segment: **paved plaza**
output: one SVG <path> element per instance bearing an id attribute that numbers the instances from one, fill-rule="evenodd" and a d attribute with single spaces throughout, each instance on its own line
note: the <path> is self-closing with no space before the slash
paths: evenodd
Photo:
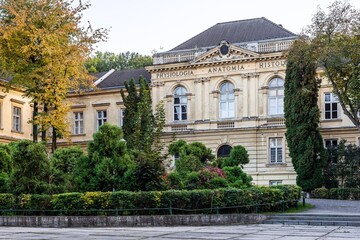
<path id="1" fill-rule="evenodd" d="M 0 227 L 0 239 L 69 239 L 73 240 L 78 239 L 100 239 L 143 240 L 157 239 L 162 240 L 172 240 L 177 239 L 181 240 L 200 239 L 228 239 L 235 240 L 239 239 L 258 240 L 276 240 L 332 240 L 343 239 L 354 240 L 360 238 L 360 228 L 352 227 L 343 227 L 311 226 L 300 225 L 296 226 L 259 224 L 259 225 L 210 226 L 196 227 L 171 227 L 113 228 L 32 228 Z"/>

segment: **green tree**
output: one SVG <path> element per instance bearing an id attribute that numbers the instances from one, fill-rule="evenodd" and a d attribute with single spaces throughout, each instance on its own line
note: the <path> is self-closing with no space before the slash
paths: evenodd
<path id="1" fill-rule="evenodd" d="M 80 158 L 75 170 L 76 180 L 79 190 L 84 191 L 109 191 L 123 189 L 125 184 L 124 177 L 128 171 L 129 171 L 135 166 L 127 151 L 126 143 L 123 139 L 122 130 L 117 126 L 108 124 L 104 124 L 93 136 L 93 141 L 89 142 L 88 147 L 88 157 Z"/>
<path id="2" fill-rule="evenodd" d="M 31 194 L 38 193 L 48 193 L 49 188 L 50 176 L 50 163 L 47 156 L 47 152 L 45 144 L 41 143 L 34 143 L 28 140 L 22 140 L 13 144 L 12 158 L 13 166 L 13 171 L 10 178 L 12 191 L 16 194 L 23 194 L 27 193 Z"/>
<path id="3" fill-rule="evenodd" d="M 79 147 L 72 146 L 74 147 L 63 148 L 57 149 L 52 156 L 50 160 L 51 168 L 51 182 L 53 186 L 53 192 L 59 193 L 60 192 L 71 192 L 76 191 L 76 185 L 74 181 L 75 176 L 75 168 L 79 159 L 84 158 L 84 154 L 83 150 Z"/>
<path id="4" fill-rule="evenodd" d="M 248 163 L 249 163 L 249 156 L 246 149 L 242 146 L 241 145 L 237 145 L 232 148 L 230 152 L 230 156 L 229 157 L 224 159 L 221 165 L 224 167 L 228 166 L 231 167 L 239 166 L 242 168 L 244 167 L 242 166 Z"/>
<path id="5" fill-rule="evenodd" d="M 5 193 L 9 191 L 9 177 L 11 173 L 12 169 L 11 154 L 11 150 L 9 146 L 4 144 L 0 144 L 0 193 Z"/>
<path id="6" fill-rule="evenodd" d="M 156 123 L 155 118 L 152 112 L 152 106 L 151 93 L 148 85 L 145 79 L 141 76 L 139 79 L 139 91 L 137 91 L 136 85 L 133 78 L 129 83 L 125 82 L 126 93 L 121 89 L 121 95 L 124 102 L 125 109 L 123 123 L 124 139 L 126 140 L 128 148 L 131 150 L 133 149 L 140 150 L 147 152 L 151 151 L 154 143 L 155 133 L 156 131 L 160 132 L 163 130 L 156 127 L 158 123 L 158 127 L 165 124 L 161 123 L 162 122 Z M 159 118 L 158 121 L 165 121 Z"/>
<path id="7" fill-rule="evenodd" d="M 307 30 L 310 36 L 310 43 L 314 46 L 313 50 L 316 52 L 319 63 L 324 69 L 324 75 L 329 80 L 333 87 L 333 91 L 337 96 L 344 113 L 360 131 L 360 119 L 358 115 L 360 111 L 360 50 L 359 52 L 360 44 L 360 10 L 356 9 L 346 1 L 336 1 L 328 7 L 327 13 L 321 9 L 313 16 L 312 23 Z"/>
<path id="8" fill-rule="evenodd" d="M 132 52 L 126 52 L 117 54 L 110 52 L 103 52 L 97 51 L 93 57 L 91 57 L 85 62 L 85 66 L 88 71 L 93 73 L 98 72 L 108 71 L 112 69 L 119 70 L 135 69 L 142 68 L 146 66 L 152 65 L 152 59 L 150 56 L 142 55 L 138 53 Z"/>
<path id="9" fill-rule="evenodd" d="M 53 151 L 56 146 L 56 135 L 67 136 L 69 135 L 66 117 L 69 109 L 64 101 L 68 92 L 85 86 L 89 86 L 93 83 L 88 76 L 83 64 L 92 50 L 92 45 L 104 39 L 106 32 L 102 29 L 92 31 L 91 27 L 87 28 L 80 27 L 82 14 L 90 5 L 86 3 L 73 7 L 72 1 L 68 0 L 1 0 L 0 5 L 0 67 L 4 74 L 13 77 L 8 85 L 16 85 L 25 88 L 25 96 L 31 98 L 34 104 L 33 129 L 33 141 L 37 141 L 38 131 L 38 124 L 43 132 L 53 127 Z M 39 111 L 40 106 L 45 110 Z"/>
<path id="10" fill-rule="evenodd" d="M 316 77 L 316 70 L 317 64 L 313 47 L 304 40 L 300 39 L 295 42 L 293 47 L 288 54 L 287 63 L 285 85 L 284 111 L 285 113 L 286 137 L 293 165 L 297 175 L 297 184 L 302 187 L 304 191 L 310 191 L 317 187 L 321 187 L 324 181 L 322 171 L 326 157 L 326 153 L 323 146 L 323 141 L 319 131 L 319 122 L 320 112 L 318 108 L 318 97 L 319 81 Z"/>

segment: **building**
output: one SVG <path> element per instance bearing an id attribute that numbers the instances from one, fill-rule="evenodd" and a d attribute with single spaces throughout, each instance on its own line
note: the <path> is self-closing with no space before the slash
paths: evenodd
<path id="1" fill-rule="evenodd" d="M 202 142 L 220 157 L 228 154 L 232 146 L 243 145 L 249 153 L 250 163 L 245 166 L 245 171 L 252 176 L 255 185 L 294 184 L 296 179 L 285 139 L 285 130 L 283 112 L 284 85 L 286 62 L 284 53 L 293 43 L 297 35 L 274 23 L 265 18 L 258 18 L 217 24 L 181 44 L 169 51 L 154 54 L 153 65 L 145 69 L 122 71 L 112 71 L 97 74 L 96 90 L 79 95 L 69 95 L 68 101 L 71 105 L 70 118 L 73 144 L 85 145 L 100 126 L 106 122 L 122 125 L 123 104 L 119 90 L 124 87 L 124 81 L 132 78 L 137 79 L 141 75 L 145 77 L 151 85 L 153 109 L 159 101 L 164 100 L 166 109 L 166 123 L 163 139 L 166 144 L 172 141 L 174 134 L 177 139 L 183 139 L 190 142 L 197 141 Z M 350 143 L 359 143 L 360 134 L 350 121 L 342 112 L 336 97 L 331 92 L 331 86 L 324 79 L 319 92 L 319 107 L 322 111 L 320 127 L 326 146 L 337 144 L 340 139 L 345 139 Z"/>

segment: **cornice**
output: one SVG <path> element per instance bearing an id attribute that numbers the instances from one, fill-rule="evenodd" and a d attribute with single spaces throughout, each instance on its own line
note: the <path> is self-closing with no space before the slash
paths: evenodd
<path id="1" fill-rule="evenodd" d="M 146 68 L 150 73 L 154 73 L 164 71 L 178 70 L 189 69 L 193 69 L 201 67 L 218 66 L 231 64 L 238 63 L 245 63 L 254 62 L 267 61 L 283 59 L 285 58 L 283 52 L 277 52 L 275 53 L 261 54 L 257 57 L 242 58 L 236 59 L 224 59 L 220 61 L 203 62 L 193 63 L 191 61 L 184 63 L 174 63 L 158 65 L 154 65 Z"/>

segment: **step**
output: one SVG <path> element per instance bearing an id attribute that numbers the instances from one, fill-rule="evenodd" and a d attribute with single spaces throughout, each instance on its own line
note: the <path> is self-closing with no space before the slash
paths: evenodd
<path id="1" fill-rule="evenodd" d="M 327 226 L 356 226 L 356 227 L 360 226 L 360 221 L 326 221 L 308 220 L 266 220 L 262 223 L 267 224 L 275 224 L 294 225 L 308 225 Z"/>
<path id="2" fill-rule="evenodd" d="M 272 220 L 312 220 L 331 221 L 360 221 L 360 217 L 358 216 L 276 216 L 276 215 L 269 218 Z"/>

